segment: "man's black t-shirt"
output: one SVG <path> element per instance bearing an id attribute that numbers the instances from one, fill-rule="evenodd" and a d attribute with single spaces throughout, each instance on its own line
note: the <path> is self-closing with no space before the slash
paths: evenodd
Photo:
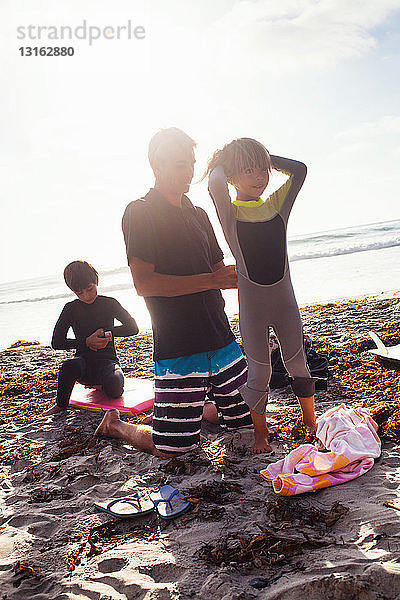
<path id="1" fill-rule="evenodd" d="M 128 260 L 135 257 L 154 265 L 156 273 L 183 276 L 212 272 L 212 266 L 223 260 L 223 254 L 219 246 L 206 212 L 200 208 L 194 206 L 186 196 L 182 197 L 182 207 L 177 207 L 168 202 L 158 190 L 152 189 L 144 198 L 130 203 L 125 210 L 122 222 Z M 220 290 L 209 290 L 201 292 L 173 297 L 152 296 L 145 299 L 152 321 L 154 344 L 154 360 L 160 360 L 190 355 L 195 353 L 215 350 L 224 347 L 233 341 L 234 337 L 224 311 L 224 302 Z"/>
<path id="2" fill-rule="evenodd" d="M 55 326 L 52 339 L 52 348 L 57 349 L 76 349 L 76 356 L 81 356 L 91 361 L 95 361 L 99 359 L 110 359 L 118 362 L 114 344 L 114 337 L 126 337 L 138 334 L 138 328 L 135 320 L 121 305 L 116 299 L 104 296 L 97 296 L 92 304 L 85 303 L 78 299 L 67 303 L 64 307 Z M 86 345 L 86 339 L 98 329 L 112 332 L 112 340 L 102 349 L 96 351 L 89 349 Z M 71 327 L 75 335 L 75 339 L 67 338 L 68 332 Z M 114 326 L 114 318 L 120 321 L 121 325 Z"/>

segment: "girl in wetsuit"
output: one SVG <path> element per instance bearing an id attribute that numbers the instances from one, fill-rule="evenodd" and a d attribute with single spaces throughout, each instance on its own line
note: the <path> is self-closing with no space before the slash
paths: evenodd
<path id="1" fill-rule="evenodd" d="M 241 138 L 233 141 L 214 153 L 208 164 L 206 172 L 209 176 L 209 191 L 215 205 L 224 234 L 235 259 L 238 278 L 240 331 L 248 364 L 248 381 L 239 391 L 250 408 L 261 414 L 265 413 L 268 396 L 268 387 L 271 376 L 271 367 L 269 343 L 269 327 L 272 326 L 280 342 L 283 361 L 291 378 L 292 388 L 300 403 L 304 423 L 309 433 L 314 433 L 316 428 L 314 406 L 315 384 L 307 367 L 303 344 L 302 322 L 291 282 L 287 253 L 286 231 L 289 214 L 306 176 L 306 166 L 301 162 L 271 155 L 262 144 L 251 138 Z M 289 177 L 284 184 L 264 201 L 260 197 L 267 186 L 272 168 L 282 172 Z M 231 201 L 227 181 L 236 188 L 236 200 Z"/>

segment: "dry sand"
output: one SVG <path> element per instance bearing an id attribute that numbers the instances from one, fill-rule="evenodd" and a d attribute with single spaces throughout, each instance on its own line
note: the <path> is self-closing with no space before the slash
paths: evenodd
<path id="1" fill-rule="evenodd" d="M 1 397 L 0 430 L 1 449 L 6 461 L 0 482 L 1 526 L 0 569 L 0 600 L 133 600 L 202 599 L 223 600 L 257 598 L 265 600 L 400 599 L 400 511 L 384 505 L 389 500 L 400 503 L 400 477 L 399 442 L 384 441 L 382 455 L 372 470 L 360 478 L 340 486 L 297 497 L 280 499 L 258 473 L 267 463 L 284 457 L 293 442 L 281 436 L 273 442 L 273 456 L 251 456 L 252 433 L 222 435 L 206 424 L 201 449 L 173 461 L 161 461 L 110 439 L 90 440 L 100 415 L 79 411 L 38 419 L 29 413 L 39 412 L 38 401 L 47 407 L 54 396 L 54 380 L 49 375 L 50 388 L 35 383 L 35 374 L 57 367 L 64 355 L 42 347 L 1 352 L 0 366 L 9 390 Z M 317 409 L 319 413 L 343 401 L 351 405 L 369 398 L 357 397 L 338 380 L 342 348 L 365 337 L 367 330 L 400 335 L 400 301 L 398 295 L 389 299 L 375 298 L 303 310 L 306 332 L 337 349 L 332 361 L 334 374 L 327 391 L 317 393 Z M 163 522 L 153 515 L 136 520 L 116 520 L 93 509 L 93 502 L 144 490 L 168 482 L 197 500 L 192 511 L 172 522 Z M 132 351 L 132 342 L 121 343 L 122 366 L 133 375 L 149 375 L 150 351 L 147 337 L 141 337 Z M 269 418 L 273 425 L 284 414 L 297 415 L 296 402 L 289 389 L 272 391 Z M 374 364 L 365 352 L 357 352 L 354 381 L 364 372 L 362 364 Z M 276 563 L 265 550 L 269 534 L 279 541 Z M 28 412 L 25 418 L 19 412 L 13 421 L 9 408 L 17 403 Z M 327 525 L 335 501 L 340 504 L 336 522 Z M 390 371 L 391 382 L 400 382 L 397 372 Z M 385 367 L 378 366 L 378 375 L 382 379 Z M 383 398 L 384 391 L 377 390 L 377 401 Z M 23 385 L 33 381 L 28 394 Z M 399 398 L 386 397 L 390 404 Z M 240 555 L 248 557 L 240 564 Z M 252 587 L 258 582 L 263 589 Z"/>

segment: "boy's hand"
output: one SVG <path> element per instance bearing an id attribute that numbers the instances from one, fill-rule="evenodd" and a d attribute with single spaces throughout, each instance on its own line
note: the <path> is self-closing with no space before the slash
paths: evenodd
<path id="1" fill-rule="evenodd" d="M 238 287 L 237 282 L 237 277 L 236 270 L 234 265 L 227 265 L 213 272 L 214 282 L 214 287 L 217 289 L 233 289 Z"/>
<path id="2" fill-rule="evenodd" d="M 86 346 L 90 349 L 94 351 L 105 348 L 110 341 L 111 338 L 107 337 L 104 337 L 104 329 L 99 329 L 86 338 Z"/>

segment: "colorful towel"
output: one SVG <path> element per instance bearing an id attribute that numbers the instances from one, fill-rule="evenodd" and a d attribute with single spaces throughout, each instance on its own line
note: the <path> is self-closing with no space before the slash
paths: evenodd
<path id="1" fill-rule="evenodd" d="M 317 446 L 306 444 L 302 445 L 290 452 L 286 458 L 271 464 L 265 469 L 261 471 L 261 475 L 271 482 L 276 493 L 281 495 L 288 496 L 308 492 L 313 492 L 319 489 L 347 482 L 363 474 L 373 467 L 375 457 L 379 457 L 381 452 L 381 443 L 377 433 L 378 425 L 373 421 L 370 411 L 364 408 L 351 409 L 343 404 L 327 411 L 318 419 L 316 436 L 321 446 L 330 452 L 320 452 Z"/>

